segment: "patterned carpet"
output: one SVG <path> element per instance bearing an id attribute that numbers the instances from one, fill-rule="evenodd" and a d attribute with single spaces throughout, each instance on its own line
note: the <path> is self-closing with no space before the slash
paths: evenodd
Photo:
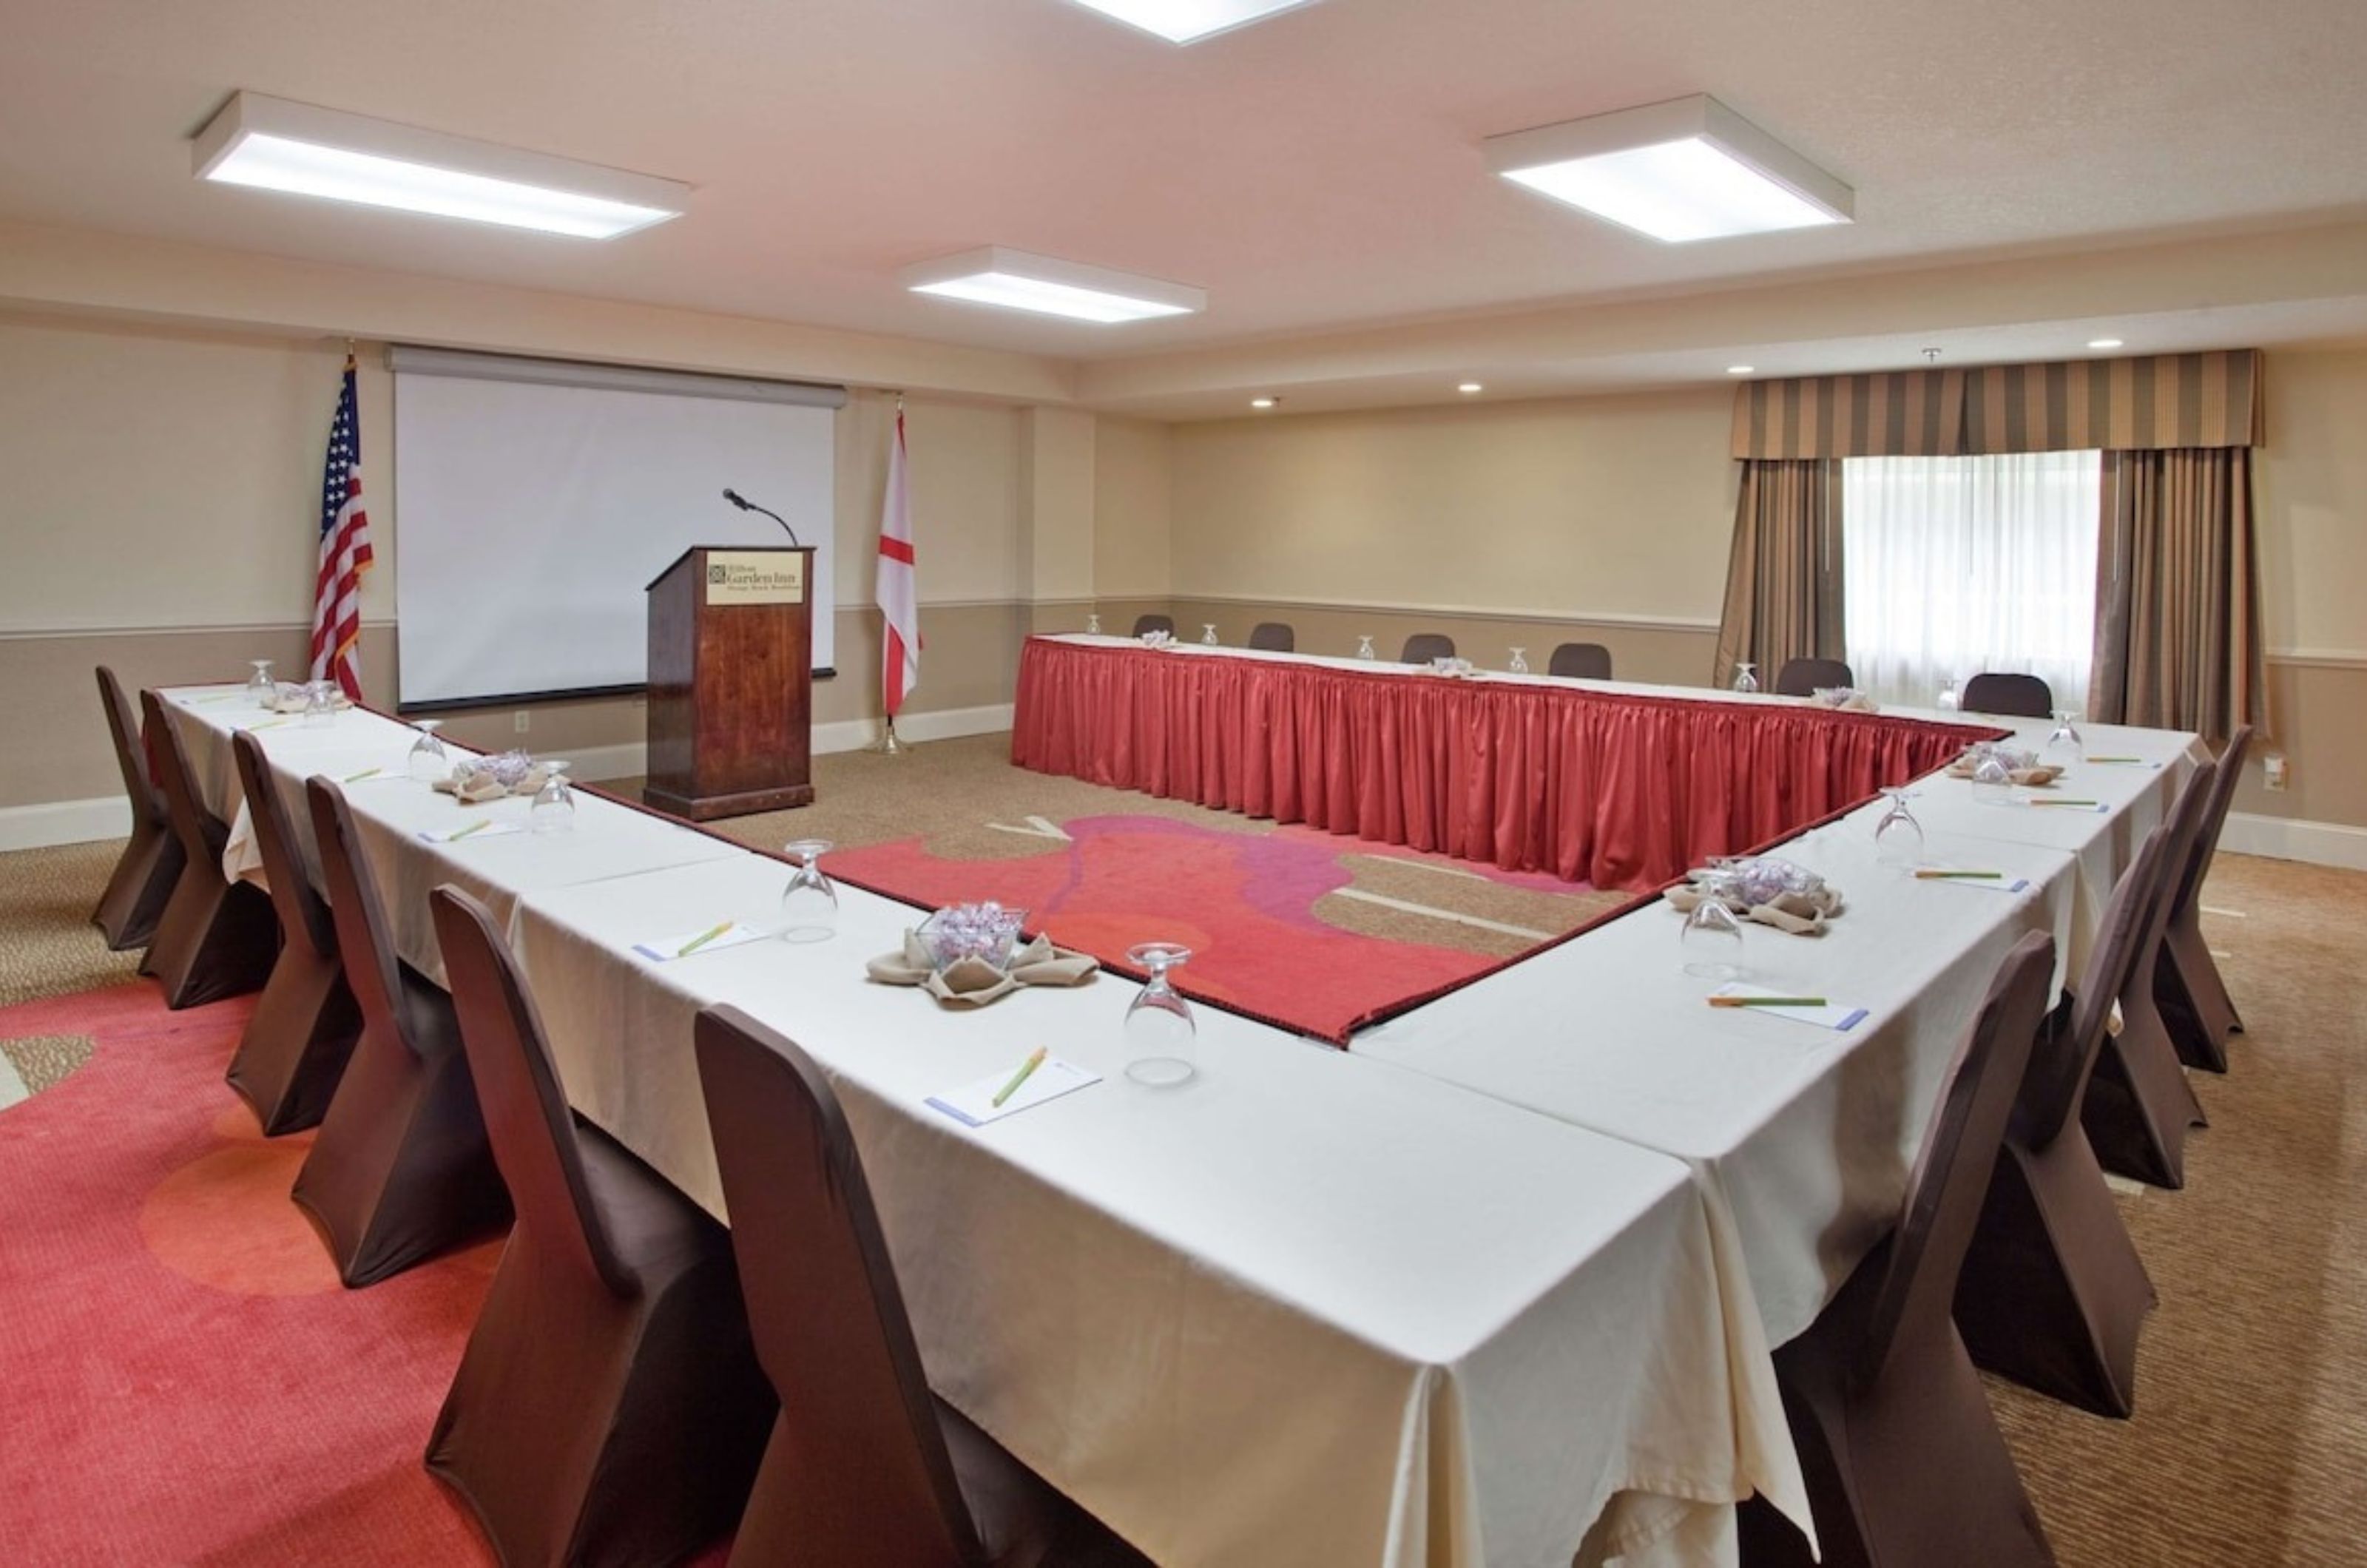
<path id="1" fill-rule="evenodd" d="M 45 1002 L 129 974 L 86 923 L 114 847 L 0 855 L 0 1062 L 41 1087 L 29 1102 L 0 1111 L 0 1506 L 11 1563 L 482 1562 L 486 1554 L 454 1504 L 419 1471 L 419 1450 L 489 1264 L 481 1249 L 365 1292 L 339 1292 L 285 1192 L 301 1145 L 260 1140 L 219 1077 L 245 1003 L 164 1015 L 146 983 Z M 2227 1077 L 2196 1077 L 2213 1123 L 2189 1144 L 2189 1188 L 2124 1198 L 2124 1212 L 2163 1300 L 2143 1338 L 2135 1419 L 2106 1422 L 1996 1384 L 1991 1395 L 2062 1561 L 2073 1567 L 2367 1563 L 2367 875 L 2222 855 L 2207 895 L 2206 928 L 2249 1025 Z M 735 826 L 765 844 L 812 831 L 859 845 L 970 833 L 979 820 L 1217 815 L 1031 774 L 996 779 L 992 744 L 943 743 L 912 759 L 821 758 L 821 807 Z M 1425 940 L 1450 946 L 1488 933 L 1427 916 L 1402 916 Z M 1380 869 L 1410 880 L 1436 871 Z"/>

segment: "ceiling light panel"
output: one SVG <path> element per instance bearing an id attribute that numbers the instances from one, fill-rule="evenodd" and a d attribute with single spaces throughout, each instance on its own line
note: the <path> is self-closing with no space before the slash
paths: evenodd
<path id="1" fill-rule="evenodd" d="M 1665 243 L 1679 243 L 1849 222 L 1854 214 L 1852 191 L 1713 98 L 1698 96 L 1489 139 L 1485 148 L 1490 168 L 1504 177 Z"/>
<path id="2" fill-rule="evenodd" d="M 198 134 L 189 163 L 198 179 L 521 229 L 585 240 L 609 240 L 681 216 L 691 192 L 688 185 L 509 147 L 248 93 L 238 93 Z"/>
<path id="3" fill-rule="evenodd" d="M 1113 324 L 1201 312 L 1207 298 L 1202 289 L 992 245 L 906 268 L 901 280 L 911 291 L 1102 324 Z"/>
<path id="4" fill-rule="evenodd" d="M 1316 0 L 1074 0 L 1078 4 L 1179 44 L 1188 44 L 1313 4 Z"/>

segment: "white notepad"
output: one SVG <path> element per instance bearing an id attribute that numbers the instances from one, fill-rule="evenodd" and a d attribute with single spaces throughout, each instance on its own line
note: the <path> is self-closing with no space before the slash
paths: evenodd
<path id="1" fill-rule="evenodd" d="M 467 842 L 523 831 L 522 825 L 513 822 L 488 822 L 481 826 L 468 825 L 449 829 L 431 830 L 422 829 L 417 836 L 425 842 L 441 844 L 458 841 Z"/>
<path id="2" fill-rule="evenodd" d="M 999 1108 L 991 1102 L 1018 1069 L 1015 1063 L 960 1089 L 929 1097 L 926 1105 L 970 1127 L 982 1126 L 1101 1081 L 1099 1074 L 1056 1057 L 1048 1057 Z"/>
<path id="3" fill-rule="evenodd" d="M 768 939 L 770 932 L 733 920 L 724 931 L 703 942 L 688 953 L 683 951 L 714 928 L 709 925 L 634 944 L 633 952 L 654 962 L 664 963 Z"/>
<path id="4" fill-rule="evenodd" d="M 1830 1004 L 1819 1007 L 1750 1008 L 1730 1010 L 1734 1011 L 1780 1019 L 1840 1032 L 1848 1032 L 1868 1016 L 1868 1010 L 1861 1007 Z M 1718 987 L 1715 995 L 1753 997 L 1779 997 L 1796 993 L 1731 981 Z"/>

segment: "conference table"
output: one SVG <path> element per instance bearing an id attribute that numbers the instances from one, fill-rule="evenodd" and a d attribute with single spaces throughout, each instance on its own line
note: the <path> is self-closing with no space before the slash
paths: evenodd
<path id="1" fill-rule="evenodd" d="M 1135 985 L 1108 974 L 1077 991 L 1025 991 L 978 1013 L 942 1012 L 920 992 L 869 983 L 863 960 L 895 948 L 917 910 L 843 885 L 838 934 L 825 943 L 749 942 L 652 961 L 635 945 L 724 919 L 773 919 L 787 868 L 710 834 L 586 794 L 571 831 L 427 838 L 478 820 L 524 826 L 527 801 L 467 807 L 403 774 L 412 729 L 366 710 L 341 714 L 323 729 L 275 721 L 224 686 L 164 693 L 210 809 L 239 818 L 229 737 L 252 728 L 287 799 L 316 773 L 343 781 L 406 964 L 440 974 L 425 894 L 449 881 L 489 899 L 520 958 L 572 1105 L 727 1222 L 700 1106 L 689 1022 L 699 1006 L 728 1000 L 798 1041 L 832 1077 L 855 1132 L 933 1386 L 1024 1461 L 1161 1562 L 1444 1564 L 1732 1561 L 1733 1501 L 1758 1490 L 1808 1524 L 1750 1274 L 1701 1173 L 1679 1158 L 1387 1061 L 1326 1049 L 1215 1009 L 1199 1010 L 1198 1077 L 1176 1091 L 1134 1085 L 1119 1023 Z M 1040 1043 L 1100 1081 L 1013 1117 L 972 1128 L 927 1101 L 1012 1066 Z M 225 870 L 243 874 L 251 825 L 234 834 Z"/>
<path id="2" fill-rule="evenodd" d="M 1764 842 L 1776 807 L 1795 813 L 1774 852 L 1823 876 L 1846 900 L 1845 912 L 1813 939 L 1746 925 L 1744 982 L 1787 995 L 1820 996 L 1860 1016 L 1843 1031 L 1773 1013 L 1707 1007 L 1715 983 L 1684 974 L 1678 912 L 1663 901 L 1646 904 L 1354 1033 L 1348 1050 L 1680 1158 L 1699 1174 L 1715 1225 L 1739 1248 L 1770 1344 L 1797 1336 L 1894 1222 L 1943 1072 L 2008 949 L 2029 930 L 2056 938 L 2057 990 L 2085 964 L 2112 886 L 2204 750 L 2191 733 L 2101 725 L 2082 727 L 2083 754 L 2054 790 L 2016 789 L 1994 803 L 1941 770 L 1893 773 L 1924 833 L 1923 868 L 1996 871 L 1997 879 L 1923 879 L 1880 861 L 1874 830 L 1890 804 L 1879 796 L 1818 820 L 1824 794 L 1757 792 L 1760 815 L 1737 817 L 1731 771 L 1682 757 L 1670 791 L 1706 777 L 1717 785 L 1701 857 Z M 1484 714 L 1494 696 L 1593 698 L 1706 738 L 1772 734 L 1823 790 L 1830 757 L 1952 759 L 1968 733 L 2043 747 L 2054 721 L 1900 707 L 1858 715 L 1785 696 L 1493 673 L 1457 677 L 1399 664 L 1070 635 L 1032 638 L 1021 689 L 1039 702 L 1071 679 L 1134 696 L 1093 713 L 1055 695 L 1014 730 L 1014 751 L 1147 778 L 1151 759 L 1193 750 L 1193 764 L 1161 773 L 1171 793 L 1227 806 L 1222 782 L 1253 771 L 1237 759 L 1271 750 L 1274 737 L 1232 711 L 1209 720 L 1167 693 L 1240 690 L 1237 671 L 1254 667 L 1263 681 L 1256 697 L 1276 711 L 1361 704 L 1367 729 L 1392 705 L 1453 702 Z M 1862 734 L 1875 725 L 1945 738 L 1937 753 L 1896 739 L 1848 751 L 1805 739 L 1809 727 Z M 1354 761 L 1395 779 L 1431 764 L 1373 746 Z M 1557 787 L 1533 757 L 1531 782 L 1490 784 L 1486 793 L 1535 796 Z M 1350 798 L 1402 794 L 1396 783 L 1362 780 Z M 1463 777 L 1501 776 L 1510 764 L 1469 759 Z M 1087 677 L 1041 661 L 1087 653 Z M 1495 861 L 1494 845 L 1473 839 L 1468 858 Z M 1484 736 L 1493 729 L 1467 720 L 1442 728 Z M 1342 698 L 1340 671 L 1360 688 Z"/>

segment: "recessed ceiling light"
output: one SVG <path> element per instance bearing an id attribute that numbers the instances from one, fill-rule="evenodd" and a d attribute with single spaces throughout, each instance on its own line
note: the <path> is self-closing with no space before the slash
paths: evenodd
<path id="1" fill-rule="evenodd" d="M 1483 384 L 1474 381 L 1467 381 L 1459 384 L 1457 388 L 1458 392 L 1467 395 L 1481 393 L 1484 389 Z"/>
<path id="2" fill-rule="evenodd" d="M 1315 0 L 1076 0 L 1079 4 L 1180 44 L 1188 44 L 1311 3 Z"/>
<path id="3" fill-rule="evenodd" d="M 1265 396 L 1251 399 L 1251 405 L 1254 410 L 1271 410 L 1278 406 L 1280 400 L 1277 397 Z"/>
<path id="4" fill-rule="evenodd" d="M 1727 373 L 1733 376 L 1746 376 L 1753 374 L 1755 370 L 1755 367 L 1749 365 L 1734 365 L 1727 367 Z"/>
<path id="5" fill-rule="evenodd" d="M 193 145 L 193 173 L 209 181 L 591 239 L 608 239 L 680 216 L 691 188 L 686 185 L 240 91 L 200 131 Z"/>
<path id="6" fill-rule="evenodd" d="M 1199 312 L 1206 307 L 1206 294 L 1202 290 L 1121 272 L 991 246 L 908 267 L 901 277 L 908 290 L 1104 324 Z"/>
<path id="7" fill-rule="evenodd" d="M 2116 349 L 2124 346 L 2124 339 L 2108 337 L 2090 340 L 2086 346 L 2092 350 L 2106 350 Z"/>
<path id="8" fill-rule="evenodd" d="M 1486 150 L 1490 168 L 1505 177 L 1656 239 L 1674 243 L 1852 221 L 1852 191 L 1710 96 L 1697 96 L 1488 139 Z"/>

